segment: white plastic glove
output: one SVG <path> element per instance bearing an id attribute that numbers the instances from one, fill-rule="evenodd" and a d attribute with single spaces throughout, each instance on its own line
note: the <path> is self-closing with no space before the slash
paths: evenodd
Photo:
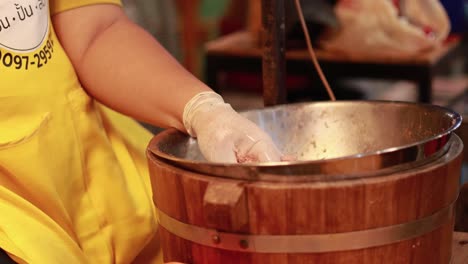
<path id="1" fill-rule="evenodd" d="M 281 154 L 273 142 L 271 138 L 254 123 L 238 114 L 229 104 L 226 104 L 220 95 L 213 92 L 202 92 L 193 97 L 185 106 L 183 118 L 184 125 L 188 133 L 193 137 L 198 139 L 198 144 L 202 153 L 207 160 L 212 162 L 231 163 L 264 162 L 275 162 L 281 160 Z"/>

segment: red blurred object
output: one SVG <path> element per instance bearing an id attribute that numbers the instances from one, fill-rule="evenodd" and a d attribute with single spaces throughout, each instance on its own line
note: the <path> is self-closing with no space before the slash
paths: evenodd
<path id="1" fill-rule="evenodd" d="M 426 35 L 426 36 L 430 36 L 435 34 L 434 29 L 432 27 L 428 26 L 424 26 L 423 29 L 423 30 Z"/>
<path id="2" fill-rule="evenodd" d="M 393 0 L 393 3 L 396 8 L 400 11 L 400 0 Z"/>
<path id="3" fill-rule="evenodd" d="M 445 43 L 448 43 L 457 42 L 461 40 L 461 35 L 459 34 L 453 33 L 449 35 L 445 41 Z"/>

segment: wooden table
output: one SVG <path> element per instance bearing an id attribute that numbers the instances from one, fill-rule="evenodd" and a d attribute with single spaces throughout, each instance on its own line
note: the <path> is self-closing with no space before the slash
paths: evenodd
<path id="1" fill-rule="evenodd" d="M 453 59 L 458 53 L 461 46 L 458 41 L 453 41 L 433 50 L 407 59 L 387 58 L 381 61 L 376 61 L 372 59 L 339 56 L 335 54 L 321 50 L 316 51 L 318 57 L 325 72 L 329 79 L 350 78 L 367 78 L 397 80 L 407 80 L 417 82 L 419 89 L 419 102 L 431 102 L 432 98 L 431 94 L 432 82 L 435 72 Z M 218 72 L 239 71 L 261 73 L 262 67 L 262 50 L 256 43 L 249 32 L 240 31 L 209 42 L 205 44 L 206 60 L 206 83 L 214 89 L 218 88 Z M 315 75 L 315 70 L 306 50 L 291 50 L 286 52 L 287 65 L 286 69 L 288 73 L 303 74 L 307 76 Z"/>

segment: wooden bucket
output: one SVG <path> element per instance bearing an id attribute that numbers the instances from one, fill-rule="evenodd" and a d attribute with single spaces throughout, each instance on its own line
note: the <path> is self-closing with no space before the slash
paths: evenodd
<path id="1" fill-rule="evenodd" d="M 285 178 L 273 182 L 243 181 L 198 174 L 169 165 L 148 151 L 149 163 L 155 203 L 160 213 L 160 235 L 165 261 L 178 261 L 186 263 L 289 263 L 337 263 L 350 264 L 399 263 L 403 264 L 414 263 L 449 263 L 451 256 L 451 242 L 454 222 L 453 205 L 458 193 L 463 144 L 458 137 L 453 136 L 450 148 L 446 154 L 430 163 L 398 173 L 358 179 L 324 182 L 290 182 Z"/>
<path id="2" fill-rule="evenodd" d="M 463 186 L 461 187 L 460 192 L 457 203 L 456 213 L 455 230 L 463 232 L 468 232 L 468 182 L 465 182 Z M 456 132 L 460 137 L 465 147 L 468 143 L 468 114 L 463 115 L 463 121 L 460 127 Z M 463 157 L 464 155 L 464 160 L 465 164 L 468 164 L 468 148 L 464 148 Z M 467 180 L 466 174 L 463 180 Z"/>

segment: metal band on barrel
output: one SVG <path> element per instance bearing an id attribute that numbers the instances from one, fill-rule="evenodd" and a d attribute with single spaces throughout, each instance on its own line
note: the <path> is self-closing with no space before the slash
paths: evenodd
<path id="1" fill-rule="evenodd" d="M 260 253 L 319 253 L 362 249 L 390 244 L 418 237 L 431 232 L 450 220 L 453 216 L 453 203 L 450 206 L 446 207 L 430 216 L 406 223 L 384 227 L 359 231 L 340 233 L 305 235 L 245 235 L 233 233 L 219 232 L 215 230 L 187 224 L 179 221 L 159 211 L 159 217 L 160 225 L 168 231 L 176 236 L 195 243 L 216 248 L 233 251 L 253 252 Z"/>

